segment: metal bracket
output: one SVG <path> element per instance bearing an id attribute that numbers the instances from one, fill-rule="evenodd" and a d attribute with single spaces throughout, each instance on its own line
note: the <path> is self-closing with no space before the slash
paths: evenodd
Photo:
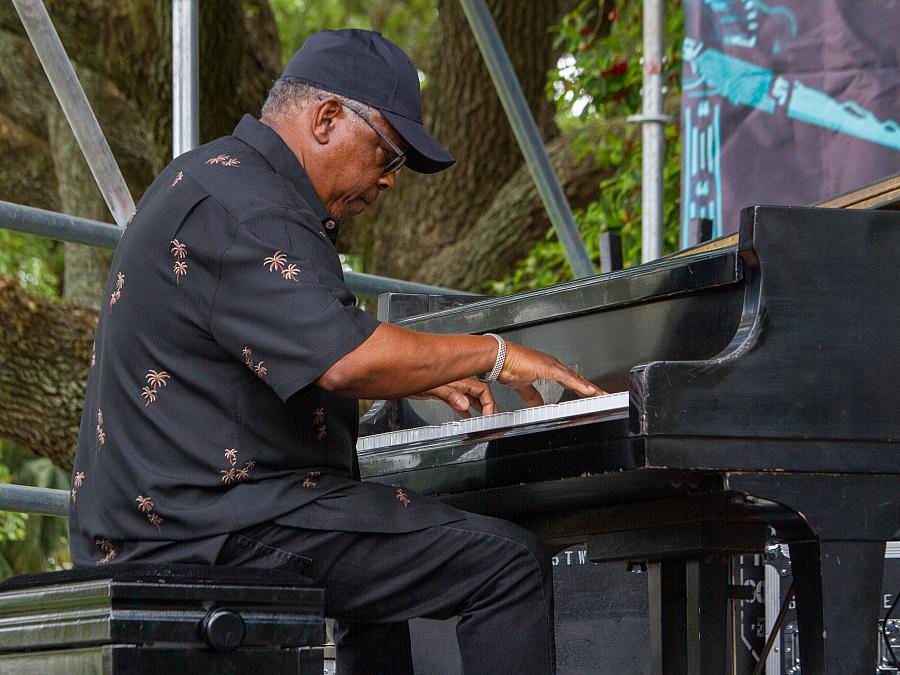
<path id="1" fill-rule="evenodd" d="M 675 120 L 673 116 L 664 114 L 637 114 L 626 117 L 627 121 L 631 123 L 644 123 L 653 122 L 665 124 L 672 124 Z"/>
<path id="2" fill-rule="evenodd" d="M 791 563 L 789 555 L 786 551 L 786 547 L 779 539 L 773 539 L 766 542 L 763 555 L 765 564 L 772 566 L 777 572 L 780 577 L 784 578 L 791 574 Z"/>

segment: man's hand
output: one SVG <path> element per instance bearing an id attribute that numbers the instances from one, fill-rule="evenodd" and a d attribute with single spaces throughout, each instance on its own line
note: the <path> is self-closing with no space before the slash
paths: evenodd
<path id="1" fill-rule="evenodd" d="M 442 400 L 462 417 L 467 418 L 471 417 L 470 408 L 474 408 L 484 415 L 493 414 L 500 411 L 487 384 L 482 382 L 473 377 L 449 383 L 409 397 L 416 399 L 433 399 Z"/>
<path id="2" fill-rule="evenodd" d="M 582 397 L 597 396 L 607 393 L 586 379 L 569 369 L 553 356 L 512 343 L 507 342 L 507 353 L 503 368 L 497 381 L 515 390 L 529 406 L 539 406 L 545 403 L 533 384 L 537 380 L 547 380 L 554 381 Z"/>

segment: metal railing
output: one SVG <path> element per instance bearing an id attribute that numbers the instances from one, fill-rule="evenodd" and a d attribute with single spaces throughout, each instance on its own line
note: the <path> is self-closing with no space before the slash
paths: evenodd
<path id="1" fill-rule="evenodd" d="M 11 511 L 41 515 L 68 517 L 69 509 L 70 493 L 65 490 L 24 486 L 0 483 L 0 511 Z"/>
<path id="2" fill-rule="evenodd" d="M 0 226 L 25 233 L 39 235 L 64 241 L 89 245 L 113 250 L 124 232 L 119 227 L 110 224 L 26 206 L 0 201 Z M 370 295 L 392 292 L 463 295 L 470 296 L 475 294 L 445 288 L 368 274 L 347 271 L 345 277 L 348 287 L 355 293 Z"/>

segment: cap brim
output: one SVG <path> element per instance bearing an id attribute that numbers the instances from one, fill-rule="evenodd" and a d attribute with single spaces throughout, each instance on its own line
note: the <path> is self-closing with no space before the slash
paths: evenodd
<path id="1" fill-rule="evenodd" d="M 414 171 L 426 174 L 435 173 L 448 168 L 455 162 L 455 158 L 435 139 L 428 132 L 422 124 L 386 110 L 379 110 L 382 114 L 398 133 L 408 144 L 406 166 Z"/>

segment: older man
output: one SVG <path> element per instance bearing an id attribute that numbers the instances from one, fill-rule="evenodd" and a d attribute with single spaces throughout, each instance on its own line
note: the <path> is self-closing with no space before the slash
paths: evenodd
<path id="1" fill-rule="evenodd" d="M 289 63 L 264 105 L 261 122 L 247 115 L 233 133 L 175 159 L 148 189 L 115 254 L 97 332 L 74 469 L 71 527 L 72 556 L 78 566 L 140 560 L 257 566 L 290 570 L 326 590 L 326 613 L 336 618 L 340 673 L 410 673 L 408 618 L 459 616 L 458 634 L 466 672 L 553 672 L 552 584 L 546 556 L 532 535 L 504 521 L 469 514 L 396 487 L 359 483 L 355 452 L 358 397 L 384 399 L 418 394 L 443 399 L 463 415 L 472 405 L 486 413 L 497 410 L 488 385 L 473 375 L 515 388 L 530 405 L 542 402 L 532 384 L 537 379 L 554 380 L 583 396 L 603 393 L 551 357 L 490 336 L 421 334 L 381 323 L 359 309 L 344 282 L 335 243 L 341 221 L 358 214 L 393 186 L 402 165 L 427 174 L 450 167 L 454 159 L 422 126 L 417 73 L 404 53 L 375 32 L 330 30 L 311 37 Z"/>

